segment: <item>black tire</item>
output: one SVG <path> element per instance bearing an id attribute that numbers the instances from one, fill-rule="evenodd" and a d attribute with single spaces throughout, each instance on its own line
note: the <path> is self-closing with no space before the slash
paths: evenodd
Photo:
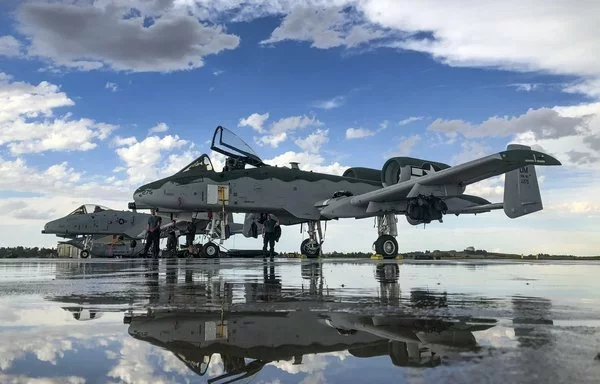
<path id="1" fill-rule="evenodd" d="M 375 250 L 376 254 L 380 254 L 386 259 L 390 259 L 395 258 L 398 254 L 398 244 L 394 236 L 388 235 L 382 235 L 376 240 L 375 245 Z"/>
<path id="2" fill-rule="evenodd" d="M 137 246 L 137 242 L 134 238 L 132 241 L 131 239 L 130 246 L 131 248 L 135 248 Z"/>
<path id="3" fill-rule="evenodd" d="M 320 245 L 313 246 L 309 246 L 310 242 L 311 242 L 310 239 L 305 239 L 301 244 L 300 251 L 301 249 L 301 254 L 307 256 L 307 258 L 316 258 L 319 256 L 320 252 Z"/>
<path id="4" fill-rule="evenodd" d="M 215 258 L 219 257 L 219 246 L 211 242 L 207 242 L 203 247 L 203 251 L 206 257 L 211 258 Z"/>
<path id="5" fill-rule="evenodd" d="M 87 250 L 82 250 L 80 253 L 80 257 L 86 259 L 84 258 L 88 258 L 90 256 L 90 252 Z"/>

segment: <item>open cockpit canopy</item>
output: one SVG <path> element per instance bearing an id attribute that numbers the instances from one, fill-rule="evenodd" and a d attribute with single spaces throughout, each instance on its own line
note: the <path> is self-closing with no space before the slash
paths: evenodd
<path id="1" fill-rule="evenodd" d="M 85 214 L 102 212 L 110 209 L 104 206 L 97 205 L 91 204 L 84 204 L 79 207 L 69 214 L 68 216 Z"/>
<path id="2" fill-rule="evenodd" d="M 247 164 L 255 167 L 266 166 L 249 145 L 232 132 L 222 126 L 218 126 L 215 131 L 212 140 L 211 149 L 226 156 L 234 161 L 243 165 Z M 225 165 L 228 166 L 229 162 Z"/>
<path id="3" fill-rule="evenodd" d="M 177 173 L 179 174 L 195 172 L 199 171 L 203 172 L 210 171 L 214 171 L 211 160 L 207 154 L 202 154 L 202 155 L 190 163 Z"/>

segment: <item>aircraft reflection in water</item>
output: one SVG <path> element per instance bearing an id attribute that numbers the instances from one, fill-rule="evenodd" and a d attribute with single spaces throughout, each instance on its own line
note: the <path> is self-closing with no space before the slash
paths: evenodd
<path id="1" fill-rule="evenodd" d="M 208 380 L 232 382 L 253 376 L 269 363 L 277 361 L 290 361 L 301 365 L 305 355 L 344 351 L 357 358 L 388 356 L 392 364 L 403 367 L 431 367 L 441 364 L 443 357 L 478 348 L 473 332 L 487 329 L 495 326 L 495 321 L 486 319 L 418 318 L 407 312 L 400 315 L 381 313 L 381 304 L 398 306 L 400 302 L 399 265 L 382 263 L 375 266 L 375 276 L 381 286 L 379 298 L 371 298 L 372 310 L 365 310 L 363 303 L 346 305 L 343 311 L 323 309 L 322 303 L 334 298 L 325 287 L 322 264 L 318 262 L 303 263 L 301 269 L 303 279 L 308 281 L 308 286 L 294 292 L 283 290 L 280 277 L 276 274 L 276 264 L 266 261 L 263 265 L 263 282 L 244 282 L 244 303 L 233 302 L 232 285 L 207 281 L 205 294 L 212 303 L 221 302 L 221 310 L 206 310 L 206 306 L 187 306 L 183 309 L 174 309 L 179 302 L 167 288 L 144 314 L 125 314 L 124 322 L 129 325 L 128 332 L 132 337 L 169 350 L 197 375 L 206 375 L 211 364 L 222 361 L 225 374 Z M 166 280 L 175 283 L 179 274 L 167 272 Z M 437 299 L 429 299 L 427 305 L 435 305 L 441 302 Z M 418 295 L 421 300 L 428 292 L 420 290 Z M 192 278 L 186 278 L 188 284 L 194 283 Z M 414 306 L 423 306 L 418 301 Z"/>
<path id="2" fill-rule="evenodd" d="M 132 337 L 170 351 L 194 373 L 207 376 L 209 382 L 229 382 L 251 377 L 276 361 L 297 364 L 308 364 L 315 359 L 313 355 L 336 352 L 357 359 L 380 357 L 394 367 L 432 367 L 464 361 L 464 351 L 470 356 L 489 356 L 489 336 L 479 332 L 498 326 L 501 334 L 504 326 L 493 319 L 473 317 L 490 308 L 485 298 L 473 298 L 466 295 L 413 287 L 403 295 L 400 286 L 400 266 L 394 262 L 381 262 L 373 265 L 373 278 L 377 281 L 376 290 L 366 294 L 347 289 L 328 287 L 322 262 L 310 261 L 300 263 L 301 282 L 294 285 L 284 281 L 281 271 L 290 265 L 268 261 L 249 264 L 244 276 L 228 277 L 230 269 L 238 268 L 237 264 L 183 262 L 177 260 L 147 261 L 125 265 L 119 274 L 134 282 L 129 288 L 120 287 L 121 295 L 85 293 L 52 298 L 63 303 L 73 303 L 62 307 L 72 312 L 77 320 L 93 320 L 106 311 L 105 304 L 112 304 L 112 310 L 125 311 L 124 321 Z M 511 297 L 507 303 L 512 309 L 512 328 L 523 358 L 528 362 L 540 347 L 554 343 L 552 332 L 551 301 L 533 297 Z M 107 264 L 85 271 L 95 280 L 116 267 Z M 77 267 L 69 267 L 59 273 L 67 275 L 79 275 L 83 272 Z M 141 279 L 133 278 L 129 273 L 137 274 Z M 218 372 L 226 372 L 218 377 L 212 377 Z"/>
<path id="3" fill-rule="evenodd" d="M 381 356 L 389 356 L 393 364 L 399 366 L 435 366 L 441 364 L 441 357 L 457 351 L 474 349 L 477 345 L 472 331 L 488 329 L 494 325 L 464 322 L 410 318 L 397 316 L 381 316 L 376 313 L 361 315 L 339 312 L 290 311 L 286 312 L 182 312 L 159 311 L 149 314 L 137 315 L 127 319 L 131 336 L 171 351 L 193 371 L 202 375 L 207 372 L 213 354 L 220 354 L 229 376 L 241 374 L 243 378 L 255 373 L 271 361 L 293 360 L 295 364 L 301 364 L 304 355 L 347 350 L 353 356 L 363 358 Z M 248 364 L 245 359 L 253 359 Z"/>

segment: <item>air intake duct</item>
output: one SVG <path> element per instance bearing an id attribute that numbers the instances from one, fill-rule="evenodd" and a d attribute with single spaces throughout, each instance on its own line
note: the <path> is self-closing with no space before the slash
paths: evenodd
<path id="1" fill-rule="evenodd" d="M 431 172 L 436 172 L 450 167 L 449 165 L 442 163 L 407 157 L 395 157 L 388 160 L 384 165 L 381 172 L 381 181 L 384 186 L 390 186 L 405 181 L 410 180 L 411 178 L 423 176 Z"/>

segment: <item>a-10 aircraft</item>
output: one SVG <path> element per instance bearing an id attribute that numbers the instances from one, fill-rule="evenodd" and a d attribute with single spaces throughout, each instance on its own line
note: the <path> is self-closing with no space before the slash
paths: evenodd
<path id="1" fill-rule="evenodd" d="M 359 167 L 348 168 L 342 176 L 300 170 L 295 162 L 290 168 L 266 165 L 246 143 L 229 130 L 218 125 L 213 135 L 211 149 L 228 157 L 221 173 L 214 170 L 210 159 L 205 153 L 176 174 L 142 186 L 135 191 L 130 208 L 169 210 L 188 212 L 223 212 L 246 213 L 243 234 L 249 236 L 248 226 L 262 214 L 274 214 L 282 225 L 308 224 L 308 238 L 301 243 L 300 252 L 309 257 L 318 257 L 323 241 L 320 221 L 344 218 L 361 218 L 377 217 L 378 237 L 374 243 L 374 251 L 386 258 L 394 258 L 398 252 L 396 215 L 404 215 L 410 224 L 417 225 L 437 220 L 441 222 L 445 214 L 477 214 L 502 209 L 509 218 L 517 218 L 543 209 L 535 166 L 562 165 L 556 158 L 522 145 L 510 144 L 507 150 L 455 166 L 433 161 L 406 157 L 394 157 L 385 162 L 381 170 Z M 504 202 L 493 203 L 481 197 L 463 194 L 468 185 L 505 173 Z M 204 246 L 215 247 L 211 242 Z"/>
<path id="2" fill-rule="evenodd" d="M 80 257 L 86 258 L 93 254 L 97 256 L 113 256 L 117 254 L 113 248 L 119 246 L 123 246 L 124 239 L 130 241 L 130 248 L 120 256 L 136 256 L 142 251 L 148 223 L 149 214 L 130 211 L 114 210 L 100 205 L 84 204 L 79 207 L 64 217 L 46 223 L 41 233 L 46 234 L 54 234 L 60 237 L 71 239 L 67 243 L 81 249 Z M 186 234 L 189 221 L 196 220 L 197 234 L 204 234 L 207 226 L 211 221 L 206 213 L 187 214 L 183 212 L 171 213 L 166 214 L 162 212 L 164 225 L 161 225 L 161 238 L 167 237 L 169 232 L 175 230 L 179 234 Z M 230 216 L 232 231 L 239 232 L 239 224 L 234 224 L 232 216 Z M 213 232 L 220 237 L 220 229 L 217 225 Z"/>

